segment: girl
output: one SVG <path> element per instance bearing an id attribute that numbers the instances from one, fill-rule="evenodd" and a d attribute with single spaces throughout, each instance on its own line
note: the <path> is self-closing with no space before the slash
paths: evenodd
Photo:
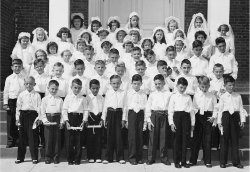
<path id="1" fill-rule="evenodd" d="M 174 35 L 173 34 L 176 29 L 179 29 L 180 25 L 180 19 L 179 19 L 175 17 L 171 16 L 165 19 L 166 37 L 166 42 L 168 43 L 173 42 L 174 38 Z"/>
<path id="2" fill-rule="evenodd" d="M 83 55 L 85 47 L 87 46 L 87 44 L 85 40 L 86 39 L 81 38 L 77 40 L 76 43 L 76 51 L 74 51 L 71 59 L 70 60 L 71 63 L 74 63 L 77 59 L 81 59 L 81 60 L 85 61 L 85 56 Z"/>
<path id="3" fill-rule="evenodd" d="M 64 79 L 69 80 L 73 75 L 74 71 L 74 67 L 72 63 L 70 63 L 70 59 L 72 56 L 72 54 L 70 50 L 67 49 L 65 50 L 61 53 L 62 60 L 63 58 L 62 63 L 64 67 L 64 72 L 62 76 Z"/>
<path id="4" fill-rule="evenodd" d="M 89 25 L 88 29 L 92 34 L 92 41 L 95 42 L 98 40 L 98 36 L 96 34 L 100 27 L 102 27 L 102 25 L 99 17 L 97 16 L 95 17 L 91 17 L 90 25 Z"/>
<path id="5" fill-rule="evenodd" d="M 100 53 L 98 54 L 97 55 L 97 59 L 94 60 L 101 60 L 105 61 L 105 63 L 107 62 L 109 58 L 108 59 L 109 52 L 112 46 L 112 44 L 110 40 L 106 39 L 104 39 L 103 41 L 102 39 L 101 46 L 100 45 L 101 49 L 100 51 L 96 51 Z"/>
<path id="6" fill-rule="evenodd" d="M 71 25 L 70 32 L 72 36 L 72 43 L 75 44 L 77 40 L 77 38 L 81 32 L 85 29 L 86 29 L 84 25 L 84 15 L 81 13 L 73 13 L 71 16 Z"/>
<path id="7" fill-rule="evenodd" d="M 79 38 L 83 38 L 86 42 L 87 44 L 91 44 L 92 42 L 92 33 L 88 30 L 83 30 L 79 35 L 78 39 Z"/>
<path id="8" fill-rule="evenodd" d="M 135 46 L 140 46 L 140 42 L 141 38 L 140 30 L 135 28 L 131 29 L 128 31 L 128 34 L 131 38 L 131 40 Z"/>
<path id="9" fill-rule="evenodd" d="M 187 48 L 186 42 L 183 38 L 179 37 L 178 36 L 175 40 L 175 42 L 174 46 L 176 50 L 176 57 L 175 59 L 180 63 L 183 61 L 181 60 L 187 59 L 191 56 L 188 56 L 188 52 L 189 52 Z"/>
<path id="10" fill-rule="evenodd" d="M 71 51 L 72 52 L 74 51 L 74 47 L 72 43 L 70 42 L 69 41 L 70 37 L 71 39 L 71 34 L 69 29 L 65 27 L 62 27 L 57 34 L 57 37 L 60 38 L 60 41 L 58 41 L 58 53 L 60 54 L 63 50 L 67 49 Z"/>
<path id="11" fill-rule="evenodd" d="M 154 45 L 153 50 L 155 53 L 157 58 L 159 59 L 163 59 L 165 57 L 166 45 L 167 47 L 166 42 L 166 41 L 164 33 L 165 29 L 162 27 L 158 27 L 154 28 L 153 32 L 153 36 L 152 36 L 154 41 Z"/>
<path id="12" fill-rule="evenodd" d="M 100 54 L 102 53 L 102 49 L 100 49 L 101 45 L 101 42 L 105 39 L 106 39 L 109 34 L 109 31 L 107 29 L 99 28 L 99 30 L 98 30 L 96 35 L 98 36 L 98 40 L 96 40 L 96 41 L 93 46 L 94 46 L 95 50 L 96 50 L 96 54 Z"/>
<path id="13" fill-rule="evenodd" d="M 147 67 L 146 71 L 146 75 L 153 79 L 155 76 L 156 75 L 159 73 L 157 69 L 157 61 L 155 52 L 153 50 L 147 49 L 149 50 L 144 51 L 144 56 L 147 61 L 145 62 Z"/>
<path id="14" fill-rule="evenodd" d="M 166 50 L 166 57 L 167 55 L 166 61 L 168 65 L 168 68 L 169 66 L 172 70 L 172 72 L 170 78 L 174 80 L 176 79 L 176 78 L 180 73 L 180 63 L 175 59 L 176 57 L 176 50 L 174 46 L 168 46 Z"/>
<path id="15" fill-rule="evenodd" d="M 195 34 L 195 40 L 199 40 L 201 41 L 203 46 L 202 55 L 205 59 L 209 60 L 212 54 L 212 45 L 210 43 L 207 35 L 204 31 L 200 30 L 199 32 L 198 30 Z M 193 52 L 191 51 L 192 52 L 191 55 L 193 55 Z M 193 49 L 193 47 L 189 48 L 192 49 Z"/>
<path id="16" fill-rule="evenodd" d="M 48 37 L 47 33 L 48 35 L 47 31 L 40 27 L 37 28 L 32 32 L 34 36 L 33 37 L 32 45 L 33 45 L 36 52 L 38 49 L 42 49 L 42 50 L 46 51 L 46 49 L 48 42 Z"/>
<path id="17" fill-rule="evenodd" d="M 38 59 L 42 59 L 44 62 L 44 68 L 45 66 L 44 70 L 44 73 L 47 75 L 49 75 L 49 68 L 50 66 L 49 61 L 47 55 L 47 54 L 44 50 L 40 49 L 36 51 L 35 54 L 35 60 Z M 34 76 L 38 73 L 37 72 L 35 69 L 34 62 L 31 67 L 30 74 L 30 76 Z"/>
<path id="18" fill-rule="evenodd" d="M 56 42 L 49 42 L 47 45 L 47 49 L 49 64 L 49 75 L 52 76 L 53 74 L 53 67 L 55 63 L 60 62 L 62 61 L 59 55 L 58 54 L 58 46 Z"/>
<path id="19" fill-rule="evenodd" d="M 174 35 L 174 40 L 176 40 L 177 38 L 179 38 L 179 37 L 183 39 L 186 40 L 186 35 L 182 29 L 176 29 L 173 34 Z M 174 42 L 176 42 L 174 41 Z"/>
<path id="20" fill-rule="evenodd" d="M 118 16 L 111 16 L 108 20 L 107 26 L 108 26 L 109 33 L 108 37 L 114 44 L 116 41 L 116 30 L 120 28 L 120 21 Z"/>
<path id="21" fill-rule="evenodd" d="M 123 43 L 125 36 L 126 38 L 127 33 L 125 29 L 119 28 L 120 29 L 116 29 L 115 38 L 116 40 L 114 42 L 114 48 L 118 49 L 119 53 L 124 54 L 122 53 L 126 53 L 125 52 L 123 48 Z"/>
<path id="22" fill-rule="evenodd" d="M 195 37 L 194 37 L 196 32 L 200 30 L 203 30 L 207 35 L 208 36 L 209 36 L 209 32 L 206 19 L 204 17 L 202 13 L 196 13 L 198 14 L 194 14 L 192 18 L 191 22 L 189 26 L 187 34 L 187 38 L 188 44 L 192 44 L 195 39 Z"/>
<path id="23" fill-rule="evenodd" d="M 131 56 L 131 52 L 133 47 L 134 47 L 134 45 L 131 40 L 129 35 L 127 35 L 124 39 L 123 47 L 124 51 L 123 51 L 124 53 L 120 55 L 120 61 L 123 61 L 124 62 L 126 66 L 129 66 L 130 65 L 132 60 L 133 60 Z"/>
<path id="24" fill-rule="evenodd" d="M 22 60 L 25 73 L 28 74 L 29 74 L 31 65 L 32 65 L 34 58 L 34 47 L 31 45 L 30 40 L 30 33 L 25 32 L 22 32 L 18 35 L 18 39 L 14 48 L 12 52 L 11 57 L 13 59 L 17 59 L 17 58 Z"/>
<path id="25" fill-rule="evenodd" d="M 127 24 L 126 23 L 125 28 L 127 31 L 134 28 L 140 29 L 139 18 L 139 16 L 137 12 L 131 12 L 129 16 L 129 20 Z"/>
<path id="26" fill-rule="evenodd" d="M 129 89 L 130 81 L 129 76 L 128 78 L 128 73 L 126 71 L 126 67 L 124 62 L 118 61 L 118 62 L 115 67 L 115 70 L 116 74 L 120 76 L 121 78 L 122 83 L 121 84 L 120 88 L 123 90 L 127 91 Z M 109 89 L 112 89 L 111 85 L 109 85 Z"/>
<path id="27" fill-rule="evenodd" d="M 141 47 L 143 51 L 144 52 L 149 49 L 152 50 L 154 46 L 154 40 L 152 38 L 148 37 L 147 38 L 143 38 L 141 42 L 142 42 L 141 45 Z"/>

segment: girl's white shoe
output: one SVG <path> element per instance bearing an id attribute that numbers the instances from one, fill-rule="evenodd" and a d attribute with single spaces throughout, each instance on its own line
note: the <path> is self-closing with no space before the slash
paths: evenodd
<path id="1" fill-rule="evenodd" d="M 104 164 L 108 164 L 109 162 L 107 160 L 103 160 L 102 163 Z"/>
<path id="2" fill-rule="evenodd" d="M 97 163 L 101 163 L 103 161 L 101 159 L 97 159 L 96 162 Z"/>
<path id="3" fill-rule="evenodd" d="M 88 162 L 90 163 L 94 163 L 95 162 L 94 159 L 90 159 Z"/>
<path id="4" fill-rule="evenodd" d="M 125 160 L 120 160 L 119 163 L 121 164 L 125 164 L 126 163 Z"/>

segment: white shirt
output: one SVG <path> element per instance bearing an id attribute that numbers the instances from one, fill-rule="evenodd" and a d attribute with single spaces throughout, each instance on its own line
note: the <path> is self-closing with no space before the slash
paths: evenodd
<path id="1" fill-rule="evenodd" d="M 102 112 L 104 103 L 104 99 L 101 95 L 97 94 L 95 97 L 92 93 L 90 94 L 86 97 L 87 99 L 89 110 L 90 113 L 91 111 L 94 115 L 98 115 L 97 114 Z M 84 121 L 88 121 L 89 113 L 87 113 L 85 117 L 84 115 Z"/>
<path id="2" fill-rule="evenodd" d="M 151 118 L 150 120 L 151 114 L 151 110 L 164 110 L 162 111 L 168 110 L 169 101 L 172 94 L 172 93 L 164 89 L 160 91 L 157 90 L 153 92 L 149 95 L 148 101 L 147 101 L 145 113 L 147 122 L 151 122 Z"/>
<path id="3" fill-rule="evenodd" d="M 71 58 L 70 57 L 70 62 L 74 63 L 76 60 L 80 59 L 84 61 L 86 60 L 86 58 L 83 54 L 82 52 L 78 51 L 74 51 Z"/>
<path id="4" fill-rule="evenodd" d="M 77 38 L 78 38 L 80 34 L 84 29 L 83 27 L 78 30 L 76 30 L 73 26 L 71 29 L 70 27 L 70 32 L 72 36 L 72 40 L 73 44 L 76 44 Z"/>
<path id="5" fill-rule="evenodd" d="M 34 48 L 34 50 L 35 52 L 40 49 L 45 50 L 43 51 L 47 52 L 47 48 L 48 40 L 44 41 L 41 41 L 43 42 L 39 41 L 33 42 L 32 44 Z"/>
<path id="6" fill-rule="evenodd" d="M 172 70 L 171 76 L 170 77 L 174 79 L 176 79 L 179 74 L 176 73 L 173 68 L 175 68 L 176 67 L 180 73 L 180 65 L 179 61 L 175 60 L 177 59 L 172 59 L 166 58 L 166 61 L 168 65 Z"/>
<path id="7" fill-rule="evenodd" d="M 24 82 L 24 78 L 22 74 L 17 74 L 13 73 L 6 78 L 5 82 L 3 98 L 4 104 L 8 104 L 8 99 L 16 99 L 21 92 L 25 90 Z"/>
<path id="8" fill-rule="evenodd" d="M 181 50 L 179 53 L 178 51 L 175 59 L 181 64 L 182 60 L 190 58 L 188 56 L 188 51 L 187 53 L 188 49 L 187 51 L 185 50 Z"/>
<path id="9" fill-rule="evenodd" d="M 72 85 L 72 81 L 75 79 L 80 79 L 82 82 L 82 88 L 80 94 L 81 95 L 87 95 L 88 93 L 89 88 L 89 84 L 90 80 L 87 78 L 83 76 L 75 75 L 77 76 L 72 77 L 69 81 L 69 88 L 68 92 L 69 94 L 73 94 L 71 87 Z"/>
<path id="10" fill-rule="evenodd" d="M 126 91 L 130 89 L 131 89 L 131 80 L 126 76 L 122 76 L 121 79 L 122 82 L 120 86 L 120 89 Z M 109 81 L 108 88 L 109 89 L 113 89 L 111 85 L 110 86 L 110 82 Z"/>
<path id="11" fill-rule="evenodd" d="M 186 89 L 185 94 L 194 95 L 198 87 L 198 82 L 196 77 L 190 74 L 184 75 L 186 74 L 181 74 L 176 78 L 175 82 L 175 86 L 174 91 L 175 92 L 177 91 L 177 87 L 176 89 L 177 82 L 180 77 L 184 77 L 188 82 L 188 85 Z"/>
<path id="12" fill-rule="evenodd" d="M 46 113 L 60 113 L 61 115 L 62 111 L 63 102 L 62 98 L 58 97 L 59 96 L 54 96 L 50 94 L 46 96 L 42 99 L 41 108 L 41 114 L 40 121 L 41 119 L 43 123 L 48 122 L 48 120 L 46 116 Z M 61 123 L 63 122 L 62 115 L 61 116 Z"/>
<path id="13" fill-rule="evenodd" d="M 146 75 L 150 77 L 152 80 L 155 76 L 156 75 L 159 73 L 157 67 L 157 62 L 156 60 L 154 64 L 148 62 L 146 63 L 147 65 Z"/>
<path id="14" fill-rule="evenodd" d="M 74 66 L 74 65 L 69 63 L 63 62 L 62 63 L 64 67 L 64 71 L 62 75 L 63 78 L 67 80 L 68 80 L 73 76 Z"/>
<path id="15" fill-rule="evenodd" d="M 37 73 L 32 76 L 35 78 L 35 82 L 36 84 L 34 88 L 35 91 L 40 93 L 44 93 L 46 92 L 46 88 L 47 86 L 48 80 L 50 80 L 49 76 L 47 74 L 43 73 L 40 75 Z"/>
<path id="16" fill-rule="evenodd" d="M 57 42 L 58 46 L 58 54 L 60 54 L 65 50 L 70 50 L 71 52 L 71 53 L 75 51 L 74 45 L 73 44 L 69 42 L 65 42 L 60 40 L 60 41 Z"/>
<path id="17" fill-rule="evenodd" d="M 95 62 L 93 61 L 90 62 L 86 60 L 84 61 L 85 65 L 85 67 L 84 76 L 87 78 L 91 78 L 94 74 L 95 76 L 96 72 L 94 68 L 95 66 Z"/>
<path id="18" fill-rule="evenodd" d="M 213 74 L 213 69 L 214 65 L 218 63 L 223 65 L 224 69 L 224 74 L 227 74 L 232 73 L 231 76 L 235 79 L 237 79 L 238 69 L 238 64 L 236 60 L 234 55 L 230 53 L 226 52 L 227 53 L 218 53 L 214 55 L 210 58 L 209 65 L 209 76 L 212 76 Z"/>
<path id="19" fill-rule="evenodd" d="M 104 75 L 101 76 L 96 73 L 96 74 L 91 76 L 91 81 L 92 79 L 96 79 L 100 82 L 100 86 L 99 93 L 101 95 L 105 95 L 108 89 L 109 85 L 109 81 L 108 77 L 107 77 Z"/>
<path id="20" fill-rule="evenodd" d="M 83 113 L 83 116 L 86 116 L 88 112 L 88 106 L 87 99 L 79 94 L 78 95 L 70 94 L 68 95 L 67 95 L 64 101 L 62 110 L 63 118 L 65 121 L 68 120 L 68 113 Z M 83 119 L 84 121 L 84 118 Z"/>
<path id="21" fill-rule="evenodd" d="M 215 96 L 216 95 L 218 97 L 219 97 L 224 93 L 220 92 L 223 90 L 225 91 L 224 83 L 224 79 L 222 78 L 218 79 L 214 76 L 210 82 L 210 86 L 209 91 L 212 92 L 216 92 Z"/>
<path id="22" fill-rule="evenodd" d="M 20 110 L 33 110 L 37 111 L 39 117 L 40 115 L 41 98 L 40 95 L 38 93 L 33 90 L 30 92 L 29 93 L 26 89 L 25 91 L 21 92 L 19 96 L 18 97 L 17 101 L 16 114 L 16 120 L 19 120 L 20 114 Z"/>
<path id="23" fill-rule="evenodd" d="M 159 60 L 163 60 L 165 58 L 167 45 L 164 43 L 161 44 L 158 42 L 154 44 L 153 51 L 155 52 L 156 56 L 160 57 L 159 58 Z"/>
<path id="24" fill-rule="evenodd" d="M 165 81 L 164 90 L 165 88 L 165 90 L 170 92 L 170 89 L 174 89 L 175 84 L 171 79 L 169 76 L 168 77 L 164 77 Z M 152 82 L 153 82 L 151 86 L 151 92 L 156 91 L 155 85 L 153 80 Z"/>
<path id="25" fill-rule="evenodd" d="M 106 66 L 105 75 L 109 78 L 113 75 L 115 75 L 116 74 L 115 69 L 116 64 L 115 64 L 111 62 L 112 63 L 107 64 Z"/>
<path id="26" fill-rule="evenodd" d="M 185 94 L 181 94 L 178 92 L 176 93 L 175 93 L 171 96 L 169 104 L 168 111 L 169 117 L 168 115 L 169 125 L 175 124 L 173 120 L 174 112 L 179 111 L 184 111 L 188 113 L 190 113 L 191 121 L 191 126 L 194 126 L 195 124 L 195 115 L 193 109 L 193 104 L 190 96 Z"/>
<path id="27" fill-rule="evenodd" d="M 54 80 L 58 81 L 59 85 L 58 92 L 57 91 L 57 96 L 62 97 L 66 97 L 66 96 L 68 92 L 68 86 L 69 88 L 68 83 L 68 81 L 61 77 L 62 78 L 52 77 L 53 78 L 49 80 L 47 84 L 48 87 L 48 85 L 50 80 Z M 47 87 L 46 94 L 47 96 L 48 94 L 48 89 Z"/>
<path id="28" fill-rule="evenodd" d="M 191 69 L 190 73 L 195 76 L 202 76 L 202 75 L 206 76 L 208 73 L 208 61 L 203 57 L 202 56 L 198 57 L 195 55 L 193 56 L 189 59 L 191 63 L 192 68 Z"/>
<path id="29" fill-rule="evenodd" d="M 104 106 L 102 116 L 102 118 L 105 122 L 106 120 L 107 114 L 107 110 L 109 107 L 114 109 L 121 108 L 122 108 L 123 113 L 122 118 L 122 120 L 126 120 L 127 111 L 126 106 L 126 92 L 120 89 L 119 89 L 116 91 L 109 89 L 111 90 L 108 90 L 105 96 Z"/>
<path id="30" fill-rule="evenodd" d="M 219 102 L 219 106 L 218 121 L 217 121 L 220 125 L 222 121 L 221 119 L 222 117 L 222 113 L 225 111 L 230 111 L 228 112 L 232 115 L 235 111 L 239 111 L 240 115 L 240 118 L 241 122 L 245 122 L 246 121 L 245 116 L 245 111 L 243 107 L 242 99 L 240 94 L 234 92 L 230 94 L 231 93 L 225 92 L 220 98 Z"/>

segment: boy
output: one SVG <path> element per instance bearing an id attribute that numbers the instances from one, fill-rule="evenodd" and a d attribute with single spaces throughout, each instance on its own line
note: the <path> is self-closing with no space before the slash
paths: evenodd
<path id="1" fill-rule="evenodd" d="M 19 143 L 18 148 L 17 159 L 14 163 L 18 164 L 24 161 L 26 150 L 27 142 L 28 144 L 33 164 L 37 164 L 38 162 L 38 130 L 37 128 L 33 129 L 33 124 L 40 114 L 41 99 L 40 95 L 36 92 L 34 90 L 35 83 L 35 79 L 31 76 L 24 80 L 24 84 L 26 88 L 26 90 L 21 93 L 18 97 L 17 101 L 16 114 L 16 125 L 19 126 Z"/>
<path id="2" fill-rule="evenodd" d="M 202 51 L 201 56 L 205 58 L 207 60 L 209 60 L 211 56 L 212 52 L 211 54 L 212 50 L 212 46 L 207 39 L 207 34 L 202 30 L 200 30 L 196 32 L 195 35 L 195 40 L 198 40 L 202 42 Z"/>
<path id="3" fill-rule="evenodd" d="M 104 161 L 103 160 L 103 164 L 108 164 L 109 162 L 113 162 L 113 156 L 115 149 L 116 151 L 116 161 L 120 163 L 121 164 L 125 164 L 124 157 L 123 142 L 121 129 L 125 127 L 127 110 L 126 111 L 125 100 L 126 93 L 125 91 L 120 89 L 121 82 L 121 78 L 117 75 L 112 75 L 110 78 L 110 83 L 113 89 L 109 89 L 106 94 L 105 98 L 103 111 L 102 118 L 105 128 L 107 128 L 107 148 L 106 157 Z"/>
<path id="4" fill-rule="evenodd" d="M 193 97 L 196 91 L 198 86 L 198 82 L 196 77 L 191 74 L 190 73 L 191 67 L 191 63 L 188 59 L 184 59 L 181 63 L 181 73 L 176 79 L 175 86 L 177 82 L 180 77 L 184 77 L 188 82 L 188 84 L 185 90 L 185 94 L 186 94 L 190 95 L 193 100 Z M 175 91 L 178 90 L 176 87 L 174 89 Z"/>
<path id="5" fill-rule="evenodd" d="M 131 61 L 129 65 L 128 63 L 128 68 L 130 77 L 131 79 L 133 75 L 136 74 L 135 67 L 134 67 L 137 61 L 139 61 L 142 56 L 141 51 L 141 49 L 140 48 L 136 46 L 137 47 L 132 48 L 131 55 L 132 59 L 131 57 Z"/>
<path id="6" fill-rule="evenodd" d="M 216 63 L 222 64 L 224 68 L 224 76 L 231 76 L 235 79 L 237 79 L 238 69 L 238 64 L 236 60 L 234 55 L 228 52 L 226 52 L 226 43 L 224 38 L 220 37 L 218 39 L 217 37 L 215 41 L 216 43 L 216 47 L 218 48 L 219 52 L 215 54 L 210 58 L 209 65 L 209 74 L 210 78 L 212 76 L 213 68 Z"/>
<path id="7" fill-rule="evenodd" d="M 189 137 L 190 131 L 192 132 L 194 128 L 195 122 L 195 116 L 192 107 L 192 101 L 190 96 L 186 94 L 185 93 L 186 89 L 188 85 L 188 81 L 183 77 L 180 77 L 177 81 L 177 92 L 175 93 L 171 96 L 168 108 L 169 115 L 168 118 L 169 124 L 171 127 L 172 132 L 174 133 L 173 152 L 174 161 L 176 169 L 177 168 L 181 168 L 181 166 L 185 166 L 183 167 L 188 168 L 190 167 L 186 162 L 186 155 L 187 141 Z"/>
<path id="8" fill-rule="evenodd" d="M 62 114 L 61 116 L 62 110 L 63 100 L 59 97 L 57 95 L 59 84 L 56 80 L 51 80 L 48 85 L 49 94 L 42 99 L 41 108 L 41 115 L 40 119 L 41 119 L 44 125 L 45 146 L 45 164 L 50 164 L 52 160 L 53 160 L 55 164 L 58 164 L 59 162 L 61 147 L 61 130 L 63 126 L 63 121 Z M 51 124 L 54 123 L 56 124 Z"/>
<path id="9" fill-rule="evenodd" d="M 118 62 L 119 56 L 120 58 L 119 53 L 119 51 L 117 49 L 113 48 L 111 50 L 110 48 L 109 57 L 109 62 L 111 63 L 107 64 L 105 74 L 109 79 L 110 77 L 111 76 L 115 74 L 115 67 Z"/>
<path id="10" fill-rule="evenodd" d="M 134 46 L 131 40 L 127 39 L 125 39 L 126 37 L 124 38 L 123 49 L 124 47 L 124 52 L 125 53 L 121 54 L 120 60 L 124 62 L 127 67 L 130 66 L 132 60 L 131 53 L 132 50 Z"/>
<path id="11" fill-rule="evenodd" d="M 102 144 L 101 146 L 102 129 L 100 128 L 91 128 L 91 126 L 96 125 L 102 125 L 102 121 L 101 120 L 104 98 L 100 95 L 98 94 L 100 87 L 100 83 L 98 80 L 94 79 L 92 80 L 91 80 L 89 84 L 89 88 L 91 92 L 88 96 L 87 98 L 89 106 L 89 112 L 87 116 L 84 116 L 84 119 L 90 128 L 87 128 L 87 156 L 89 163 L 95 163 L 93 162 L 101 163 L 101 152 Z"/>
<path id="12" fill-rule="evenodd" d="M 210 168 L 212 167 L 211 160 L 211 139 L 212 125 L 214 126 L 217 124 L 213 122 L 217 119 L 217 110 L 216 106 L 217 104 L 217 100 L 214 94 L 210 92 L 208 92 L 208 90 L 210 86 L 210 82 L 209 78 L 205 76 L 201 76 L 198 80 L 199 84 L 199 90 L 195 93 L 193 101 L 194 113 L 196 114 L 195 117 L 195 126 L 193 136 L 193 143 L 191 147 L 191 155 L 189 163 L 190 166 L 195 165 L 196 165 L 201 144 L 202 143 L 203 152 L 204 152 L 203 156 L 203 160 L 206 167 Z"/>
<path id="13" fill-rule="evenodd" d="M 82 84 L 81 80 L 76 78 L 72 82 L 71 87 L 73 94 L 68 94 L 64 101 L 62 110 L 63 118 L 66 124 L 66 139 L 68 144 L 67 145 L 68 154 L 67 155 L 68 165 L 73 165 L 74 162 L 75 164 L 76 165 L 80 165 L 82 152 L 82 139 L 81 139 L 83 127 L 84 127 L 85 120 L 84 122 L 84 116 L 87 115 L 88 111 L 87 101 L 85 97 L 83 97 L 80 93 L 82 88 Z"/>
<path id="14" fill-rule="evenodd" d="M 106 66 L 104 61 L 102 60 L 97 60 L 95 63 L 95 68 L 94 68 L 96 72 L 95 73 L 95 74 L 91 76 L 91 79 L 97 79 L 100 83 L 100 87 L 99 94 L 103 96 L 105 96 L 106 92 L 108 88 L 109 81 L 108 77 L 104 75 L 105 69 L 106 71 Z"/>
<path id="15" fill-rule="evenodd" d="M 93 75 L 95 74 L 95 69 L 94 71 L 95 63 L 93 58 L 94 54 L 94 49 L 91 45 L 87 45 L 84 50 L 84 55 L 86 59 L 85 62 L 84 60 L 85 66 L 84 77 L 89 78 Z"/>
<path id="16" fill-rule="evenodd" d="M 176 48 L 173 46 L 168 46 L 166 50 L 166 61 L 168 65 L 168 66 L 172 71 L 171 75 L 170 76 L 171 80 L 173 80 L 174 81 L 179 74 L 180 72 L 179 73 L 180 68 L 180 64 L 178 60 L 176 60 L 177 53 L 176 52 Z"/>
<path id="17" fill-rule="evenodd" d="M 123 90 L 127 91 L 129 89 L 130 83 L 129 79 L 126 72 L 126 67 L 124 62 L 118 62 L 116 66 L 115 67 L 115 73 L 121 77 L 121 81 L 122 81 L 120 88 Z M 111 84 L 110 87 L 108 88 L 111 88 Z"/>
<path id="18" fill-rule="evenodd" d="M 168 159 L 167 154 L 167 147 L 169 146 L 166 141 L 171 138 L 170 137 L 170 128 L 168 124 L 167 112 L 168 108 L 169 100 L 172 94 L 167 90 L 164 89 L 165 81 L 164 76 L 160 74 L 159 74 L 154 77 L 154 82 L 156 90 L 156 91 L 152 92 L 149 97 L 146 106 L 146 110 L 145 112 L 148 125 L 150 139 L 149 137 L 148 161 L 147 162 L 148 165 L 155 163 L 156 155 L 157 148 L 159 143 L 159 145 L 161 162 L 165 164 L 166 165 L 171 165 L 171 164 Z"/>
<path id="19" fill-rule="evenodd" d="M 16 125 L 15 126 L 16 116 L 16 104 L 17 98 L 20 93 L 25 90 L 24 82 L 24 78 L 21 73 L 23 69 L 23 64 L 21 59 L 13 59 L 11 68 L 13 72 L 14 73 L 10 75 L 6 78 L 5 83 L 3 95 L 3 109 L 7 111 L 7 143 L 6 148 L 9 148 L 15 146 L 18 138 L 18 129 Z"/>
<path id="20" fill-rule="evenodd" d="M 228 151 L 229 144 L 229 140 L 231 140 L 231 157 L 233 166 L 237 167 L 238 168 L 242 168 L 244 167 L 240 164 L 239 153 L 239 134 L 240 128 L 243 128 L 246 120 L 241 97 L 240 94 L 234 92 L 235 83 L 235 79 L 231 76 L 228 76 L 224 78 L 224 84 L 226 91 L 220 98 L 219 103 L 218 121 L 218 126 L 221 131 L 221 139 L 220 143 L 221 147 L 220 152 L 220 167 L 222 168 L 226 168 Z"/>
<path id="21" fill-rule="evenodd" d="M 206 59 L 201 55 L 202 53 L 203 48 L 202 47 L 202 42 L 198 40 L 196 40 L 192 43 L 193 51 L 194 55 L 189 59 L 191 63 L 192 68 L 190 72 L 190 73 L 198 78 L 203 75 L 206 76 L 208 72 L 208 63 L 207 59 Z"/>
<path id="22" fill-rule="evenodd" d="M 147 65 L 147 76 L 148 76 L 153 79 L 156 74 L 157 76 L 158 72 L 157 67 L 157 63 L 156 56 L 153 50 L 149 49 L 148 48 L 145 52 L 144 50 L 144 56 L 148 62 Z"/>
<path id="23" fill-rule="evenodd" d="M 128 152 L 129 162 L 133 165 L 141 164 L 143 163 L 142 158 L 143 154 L 142 150 L 143 146 L 143 132 L 144 120 L 146 123 L 144 116 L 144 112 L 147 100 L 147 97 L 145 93 L 140 90 L 140 88 L 142 84 L 142 78 L 139 74 L 135 74 L 132 78 L 132 89 L 129 90 L 127 94 L 127 99 L 126 103 L 128 111 L 128 120 L 127 118 L 128 124 L 128 143 L 129 147 Z"/>

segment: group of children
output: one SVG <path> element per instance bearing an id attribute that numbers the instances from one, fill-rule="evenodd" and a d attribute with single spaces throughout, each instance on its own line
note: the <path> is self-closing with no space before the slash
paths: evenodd
<path id="1" fill-rule="evenodd" d="M 71 29 L 61 28 L 56 36 L 61 39 L 53 41 L 48 38 L 46 31 L 40 27 L 34 30 L 33 42 L 30 44 L 30 34 L 23 32 L 19 34 L 17 43 L 11 55 L 13 73 L 6 78 L 4 92 L 4 108 L 7 112 L 7 132 L 8 140 L 7 147 L 12 147 L 18 144 L 17 164 L 24 161 L 27 145 L 29 145 L 33 164 L 38 163 L 38 149 L 39 143 L 45 147 L 45 163 L 49 165 L 52 161 L 56 164 L 60 162 L 60 154 L 62 147 L 66 148 L 68 165 L 80 165 L 83 143 L 86 139 L 87 156 L 89 163 L 110 163 L 115 160 L 122 164 L 126 163 L 124 155 L 124 143 L 128 140 L 128 160 L 132 165 L 143 164 L 143 145 L 148 142 L 148 165 L 155 163 L 157 150 L 159 146 L 161 162 L 171 166 L 166 149 L 173 143 L 173 159 L 176 168 L 189 167 L 197 164 L 199 150 L 201 145 L 203 149 L 203 160 L 206 167 L 212 167 L 211 160 L 211 147 L 214 127 L 218 128 L 217 138 L 220 133 L 220 167 L 225 169 L 227 162 L 228 143 L 231 138 L 232 164 L 238 168 L 243 168 L 240 162 L 238 153 L 240 128 L 244 127 L 245 119 L 247 115 L 242 104 L 241 96 L 233 91 L 238 70 L 237 62 L 234 56 L 234 42 L 230 25 L 226 24 L 219 25 L 218 34 L 214 40 L 210 37 L 206 21 L 201 13 L 195 14 L 189 28 L 187 39 L 180 27 L 180 20 L 174 17 L 167 18 L 165 22 L 166 28 L 156 27 L 151 38 L 142 38 L 142 32 L 140 27 L 139 16 L 135 11 L 129 15 L 129 21 L 125 28 L 120 28 L 120 22 L 117 16 L 111 17 L 108 21 L 108 29 L 103 29 L 99 17 L 93 17 L 87 30 L 84 25 L 82 13 L 72 13 Z M 189 164 L 186 160 L 186 153 L 188 142 L 191 138 L 192 143 Z M 107 143 L 106 153 L 102 161 L 103 139 Z M 128 135 L 122 132 L 127 129 Z"/>

